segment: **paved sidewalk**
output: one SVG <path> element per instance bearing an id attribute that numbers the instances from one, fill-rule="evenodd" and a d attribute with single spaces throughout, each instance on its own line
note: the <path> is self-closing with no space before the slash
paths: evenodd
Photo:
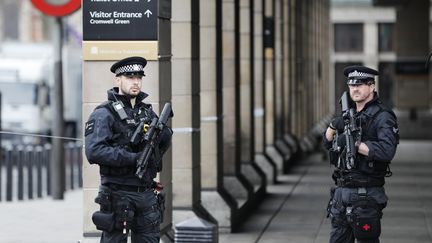
<path id="1" fill-rule="evenodd" d="M 65 195 L 65 200 L 54 200 L 50 198 L 41 199 L 37 199 L 29 201 L 0 202 L 0 243 L 76 243 L 82 238 L 83 204 L 82 190 L 69 191 Z"/>
<path id="2" fill-rule="evenodd" d="M 219 243 L 247 243 L 260 242 L 271 243 L 323 243 L 328 242 L 329 220 L 325 218 L 325 209 L 329 197 L 328 192 L 332 183 L 330 177 L 331 169 L 327 162 L 323 161 L 318 153 L 306 159 L 289 174 L 280 176 L 278 184 L 269 186 L 267 196 L 257 210 L 252 214 L 241 228 L 238 233 L 220 234 Z M 388 207 L 384 210 L 382 243 L 432 243 L 432 158 L 432 141 L 424 142 L 402 141 L 398 149 L 397 156 L 392 165 L 393 176 L 387 180 L 386 188 L 390 201 Z M 0 243 L 76 243 L 82 239 L 82 190 L 65 193 L 65 201 L 56 201 L 48 198 L 40 200 L 17 202 L 0 202 Z"/>

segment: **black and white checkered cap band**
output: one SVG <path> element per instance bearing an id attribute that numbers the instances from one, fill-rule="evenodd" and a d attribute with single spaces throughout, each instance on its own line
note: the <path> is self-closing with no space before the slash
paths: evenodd
<path id="1" fill-rule="evenodd" d="M 374 75 L 369 73 L 359 72 L 356 70 L 352 72 L 351 71 L 348 75 L 348 78 L 357 77 L 370 78 L 374 78 Z"/>
<path id="2" fill-rule="evenodd" d="M 129 72 L 138 72 L 143 71 L 143 65 L 139 64 L 130 64 L 132 65 L 128 65 L 122 66 L 116 69 L 115 72 L 116 75 Z"/>

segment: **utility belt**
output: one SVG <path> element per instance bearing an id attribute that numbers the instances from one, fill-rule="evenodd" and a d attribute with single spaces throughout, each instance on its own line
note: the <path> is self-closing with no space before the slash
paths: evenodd
<path id="1" fill-rule="evenodd" d="M 356 188 L 361 187 L 380 187 L 384 185 L 385 181 L 384 177 L 371 177 L 369 176 L 367 177 L 359 175 L 340 175 L 340 172 L 336 171 L 333 174 L 333 179 L 336 185 L 340 187 Z"/>
<path id="2" fill-rule="evenodd" d="M 156 204 L 146 208 L 140 208 L 138 212 L 133 203 L 131 203 L 130 199 L 116 191 L 135 191 L 140 192 L 145 189 L 146 191 L 153 190 L 157 191 L 163 189 L 159 183 L 153 182 L 151 186 L 129 186 L 114 184 L 101 185 L 98 195 L 95 199 L 95 202 L 100 205 L 100 210 L 93 213 L 92 220 L 98 230 L 109 232 L 119 230 L 123 232 L 123 234 L 127 234 L 133 223 L 136 216 L 145 215 L 153 217 L 154 218 L 146 218 L 150 221 L 147 226 L 155 231 L 159 231 L 159 224 L 163 222 L 163 218 L 165 207 L 165 196 L 164 192 L 154 193 L 157 198 Z M 159 212 L 156 216 L 151 212 Z"/>
<path id="3" fill-rule="evenodd" d="M 105 186 L 114 191 L 119 191 L 138 192 L 144 192 L 148 191 L 153 190 L 156 188 L 156 182 L 152 181 L 153 182 L 145 183 L 145 184 L 141 186 L 123 185 L 111 183 L 106 184 Z"/>

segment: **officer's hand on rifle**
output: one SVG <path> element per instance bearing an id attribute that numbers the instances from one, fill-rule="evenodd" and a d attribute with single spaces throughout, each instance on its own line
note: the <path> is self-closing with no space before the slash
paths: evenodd
<path id="1" fill-rule="evenodd" d="M 334 130 L 336 130 L 339 132 L 337 133 L 342 133 L 344 130 L 344 121 L 342 117 L 341 116 L 337 116 L 333 118 L 329 125 L 330 128 Z"/>

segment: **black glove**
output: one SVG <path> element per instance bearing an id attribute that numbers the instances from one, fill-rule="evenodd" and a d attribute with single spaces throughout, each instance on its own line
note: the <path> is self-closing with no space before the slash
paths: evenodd
<path id="1" fill-rule="evenodd" d="M 344 121 L 342 117 L 341 116 L 337 116 L 333 118 L 329 125 L 329 127 L 333 129 L 338 131 L 338 133 L 342 133 L 344 130 Z"/>

